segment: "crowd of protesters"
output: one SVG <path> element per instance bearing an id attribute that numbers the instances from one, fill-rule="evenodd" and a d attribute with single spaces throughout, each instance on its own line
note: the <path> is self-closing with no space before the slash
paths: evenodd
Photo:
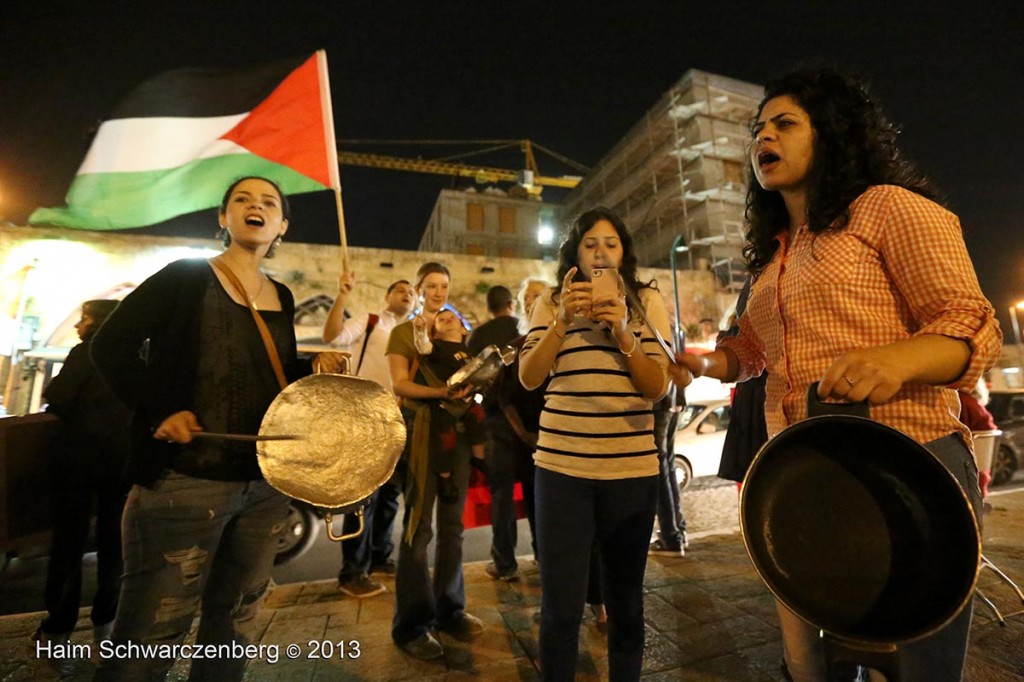
<path id="1" fill-rule="evenodd" d="M 529 278 L 517 290 L 495 285 L 486 294 L 491 319 L 471 331 L 449 304 L 452 274 L 441 262 L 426 262 L 411 279 L 391 282 L 379 311 L 345 311 L 357 275 L 344 272 L 323 331 L 323 342 L 350 351 L 352 373 L 380 383 L 399 399 L 408 437 L 396 474 L 367 501 L 364 534 L 342 543 L 338 588 L 349 597 L 368 598 L 386 591 L 374 573 L 394 573 L 393 642 L 409 656 L 430 661 L 445 654 L 436 632 L 471 640 L 486 628 L 468 609 L 462 561 L 463 514 L 473 463 L 484 472 L 491 497 L 491 579 L 520 579 L 514 485 L 521 484 L 541 586 L 540 666 L 546 680 L 574 679 L 581 619 L 587 602 L 606 625 L 610 679 L 638 680 L 644 653 L 643 579 L 649 552 L 682 556 L 688 541 L 672 464 L 674 434 L 685 387 L 698 375 L 740 382 L 721 475 L 740 481 L 760 444 L 806 415 L 802 397 L 815 381 L 821 398 L 871 402 L 875 419 L 899 429 L 932 450 L 954 473 L 981 519 L 979 483 L 957 391 L 969 392 L 997 354 L 1001 339 L 991 306 L 981 293 L 955 217 L 937 203 L 927 182 L 899 155 L 893 129 L 858 80 L 830 71 L 797 72 L 769 84 L 752 126 L 746 257 L 751 275 L 732 328 L 719 336 L 707 319 L 702 333 L 718 347 L 703 356 L 662 347 L 672 325 L 656 284 L 639 279 L 631 232 L 616 213 L 600 206 L 581 213 L 568 224 L 553 283 Z M 286 513 L 287 499 L 263 480 L 252 443 L 199 438 L 202 432 L 253 433 L 278 390 L 311 370 L 296 354 L 291 293 L 260 270 L 289 227 L 288 201 L 274 182 L 252 176 L 229 185 L 218 214 L 227 249 L 211 261 L 178 261 L 144 282 L 119 305 L 92 301 L 83 306 L 82 343 L 46 394 L 52 410 L 84 435 L 62 445 L 83 459 L 98 446 L 120 454 L 128 478 L 95 483 L 101 502 L 103 579 L 92 610 L 97 639 L 180 644 L 199 613 L 198 643 L 248 642 Z M 75 502 L 73 532 L 55 535 L 47 591 L 48 614 L 35 637 L 65 642 L 79 601 L 84 503 Z M 936 633 L 900 649 L 902 680 L 958 680 L 964 665 L 970 606 Z M 796 681 L 828 678 L 816 629 L 778 602 L 787 672 Z M 516 348 L 516 359 L 489 384 L 449 387 L 446 378 L 491 345 Z M 161 679 L 174 658 L 108 660 L 97 670 L 100 679 Z M 244 660 L 192 662 L 192 678 L 241 679 Z M 78 411 L 110 404 L 102 433 L 89 433 Z M 77 375 L 96 376 L 87 387 L 105 394 L 75 396 Z M 396 553 L 391 538 L 401 496 L 405 509 Z M 326 353 L 317 361 L 327 371 L 340 371 L 340 359 Z M 613 280 L 612 289 L 597 288 L 598 274 Z"/>

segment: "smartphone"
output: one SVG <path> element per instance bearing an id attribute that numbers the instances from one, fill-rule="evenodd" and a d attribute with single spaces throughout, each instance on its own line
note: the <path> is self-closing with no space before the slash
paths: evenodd
<path id="1" fill-rule="evenodd" d="M 611 267 L 603 267 L 601 268 L 593 268 L 591 279 L 593 285 L 592 292 L 592 298 L 595 302 L 601 300 L 616 299 L 619 295 L 618 279 L 616 269 Z"/>

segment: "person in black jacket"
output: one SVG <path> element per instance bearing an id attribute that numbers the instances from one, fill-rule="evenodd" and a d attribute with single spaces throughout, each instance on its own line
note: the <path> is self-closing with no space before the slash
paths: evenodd
<path id="1" fill-rule="evenodd" d="M 92 604 L 91 617 L 96 642 L 109 638 L 117 606 L 122 568 L 120 523 L 127 489 L 123 474 L 128 454 L 128 437 L 131 414 L 101 378 L 88 355 L 89 342 L 94 333 L 119 303 L 114 300 L 90 300 L 82 304 L 81 318 L 74 327 L 82 341 L 70 351 L 59 374 L 53 378 L 44 392 L 48 412 L 61 418 L 61 431 L 52 454 L 50 478 L 53 484 L 55 518 L 44 598 L 47 614 L 33 637 L 38 641 L 65 645 L 78 619 L 82 587 L 82 564 L 92 516 L 96 515 L 97 587 Z"/>
<path id="2" fill-rule="evenodd" d="M 517 524 L 513 494 L 516 480 L 515 435 L 500 405 L 495 390 L 484 391 L 482 406 L 486 417 L 483 428 L 487 435 L 486 450 L 486 475 L 492 498 L 491 511 L 492 541 L 490 553 L 493 560 L 484 568 L 490 577 L 508 582 L 518 580 L 518 562 L 516 558 Z M 514 315 L 515 299 L 507 287 L 496 285 L 487 291 L 487 306 L 493 318 L 475 329 L 467 342 L 470 353 L 475 356 L 489 345 L 503 347 L 519 336 L 519 321 Z"/>
<path id="3" fill-rule="evenodd" d="M 194 437 L 201 431 L 257 434 L 265 411 L 285 383 L 309 372 L 309 365 L 297 362 L 293 298 L 287 287 L 268 278 L 259 268 L 288 229 L 288 203 L 275 183 L 250 176 L 234 182 L 225 193 L 218 215 L 227 249 L 213 260 L 177 260 L 148 279 L 123 301 L 93 340 L 92 356 L 96 366 L 120 398 L 135 411 L 129 472 L 133 483 L 123 520 L 125 571 L 112 639 L 117 644 L 181 644 L 201 606 L 197 645 L 248 644 L 257 609 L 267 589 L 278 539 L 285 527 L 288 499 L 262 479 L 254 443 Z M 175 661 L 172 657 L 103 658 L 98 679 L 161 680 Z M 221 655 L 192 661 L 191 679 L 241 680 L 246 657 Z M 277 376 L 251 310 L 262 316 L 287 377 Z M 337 372 L 336 359 L 327 354 L 323 369 Z"/>

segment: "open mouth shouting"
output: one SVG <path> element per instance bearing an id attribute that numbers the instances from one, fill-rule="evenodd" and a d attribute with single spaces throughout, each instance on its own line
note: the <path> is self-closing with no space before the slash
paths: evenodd
<path id="1" fill-rule="evenodd" d="M 263 227 L 265 224 L 265 220 L 263 216 L 258 214 L 249 214 L 245 216 L 245 224 L 249 226 L 258 227 Z"/>
<path id="2" fill-rule="evenodd" d="M 756 158 L 758 166 L 763 169 L 780 160 L 780 158 L 776 153 L 766 150 L 758 153 Z"/>

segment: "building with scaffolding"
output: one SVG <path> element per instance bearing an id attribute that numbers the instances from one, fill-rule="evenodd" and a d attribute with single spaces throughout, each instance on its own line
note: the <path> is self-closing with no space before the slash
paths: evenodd
<path id="1" fill-rule="evenodd" d="M 592 169 L 566 199 L 562 215 L 569 216 L 597 205 L 606 206 L 622 217 L 633 233 L 639 264 L 650 267 L 666 267 L 676 236 L 684 237 L 688 250 L 680 255 L 685 268 L 713 270 L 723 290 L 738 291 L 745 278 L 742 254 L 744 231 L 745 174 L 750 121 L 764 92 L 761 86 L 697 70 L 688 70 Z"/>
<path id="2" fill-rule="evenodd" d="M 501 189 L 492 186 L 480 191 L 472 188 L 465 190 L 444 190 L 440 192 L 419 245 L 419 250 L 446 253 L 508 258 L 549 259 L 557 246 L 552 225 L 556 217 L 556 206 L 533 198 L 525 198 L 525 192 L 512 192 L 513 196 Z"/>

